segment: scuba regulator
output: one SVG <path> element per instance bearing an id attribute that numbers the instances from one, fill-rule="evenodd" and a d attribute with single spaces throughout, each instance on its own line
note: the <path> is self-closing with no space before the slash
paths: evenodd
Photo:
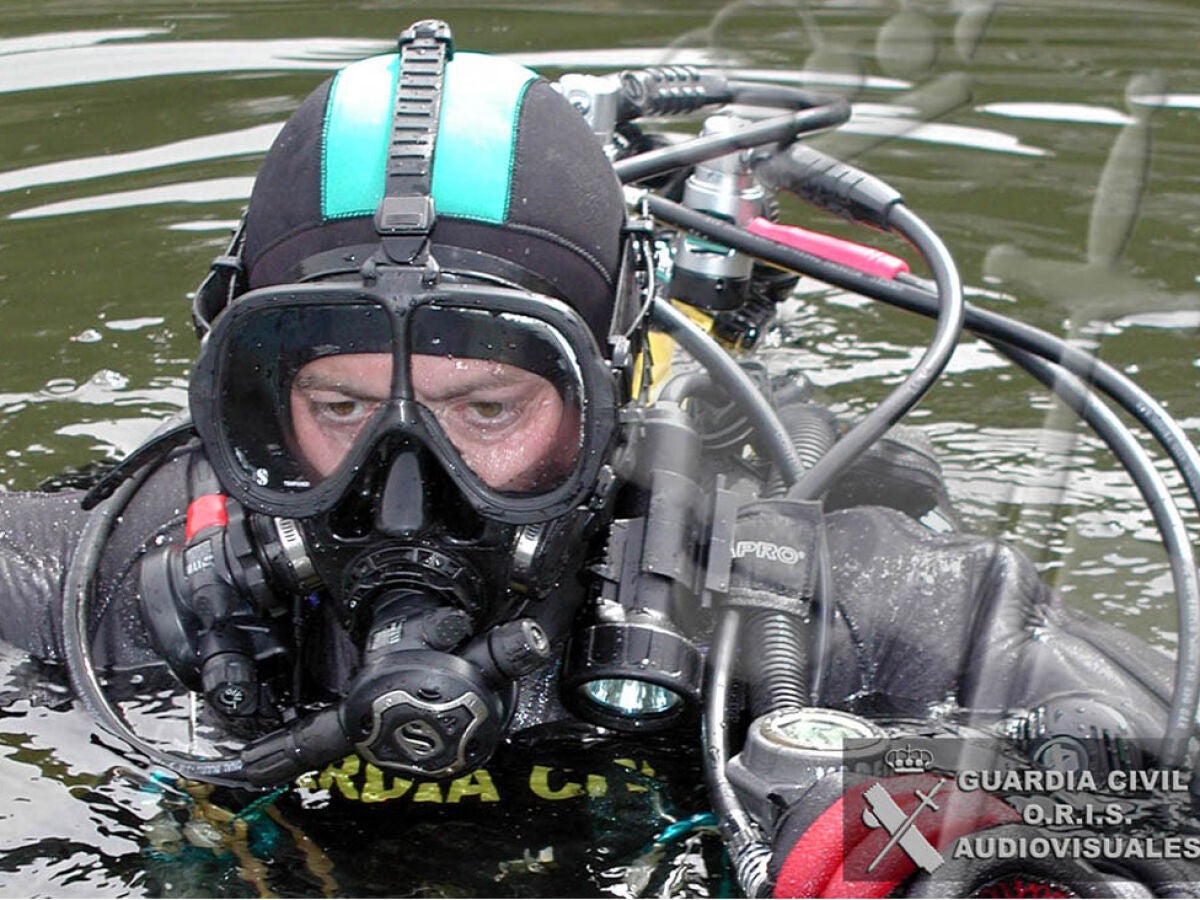
<path id="1" fill-rule="evenodd" d="M 550 655 L 550 639 L 536 621 L 526 618 L 505 622 L 474 638 L 470 611 L 481 608 L 478 575 L 446 554 L 430 549 L 395 547 L 366 553 L 347 574 L 351 597 L 348 615 L 356 610 L 363 658 L 339 705 L 251 744 L 243 753 L 243 775 L 255 784 L 279 783 L 355 750 L 382 768 L 428 777 L 446 777 L 479 766 L 497 741 L 513 705 L 516 678 L 544 664 Z M 236 501 L 220 492 L 207 459 L 196 453 L 189 460 L 189 477 L 195 498 L 189 505 L 185 545 L 161 547 L 144 558 L 140 576 L 141 614 L 154 647 L 186 687 L 203 695 L 215 710 L 226 717 L 271 717 L 286 704 L 291 654 L 285 636 L 296 624 L 277 598 L 311 595 L 322 585 L 309 558 L 302 527 L 297 521 L 249 513 Z"/>

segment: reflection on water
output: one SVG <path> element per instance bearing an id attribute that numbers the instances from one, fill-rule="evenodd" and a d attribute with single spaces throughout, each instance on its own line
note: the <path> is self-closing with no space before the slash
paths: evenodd
<path id="1" fill-rule="evenodd" d="M 254 181 L 251 176 L 173 183 L 165 186 L 104 194 L 17 210 L 8 216 L 13 220 L 127 209 L 140 206 L 170 204 L 208 204 L 226 201 L 245 201 L 249 196 Z"/>
<path id="2" fill-rule="evenodd" d="M 70 160 L 0 173 L 0 192 L 14 191 L 46 185 L 59 184 L 194 163 L 200 161 L 263 154 L 283 126 L 280 122 L 210 136 L 179 141 L 138 151 Z"/>
<path id="3" fill-rule="evenodd" d="M 591 9 L 466 4 L 388 11 L 375 4 L 342 5 L 335 19 L 324 4 L 287 0 L 257 4 L 204 0 L 182 15 L 170 5 L 7 3 L 0 39 L 0 478 L 8 488 L 29 488 L 67 467 L 127 454 L 152 426 L 183 406 L 194 344 L 186 297 L 224 243 L 250 188 L 257 160 L 293 107 L 330 69 L 389 47 L 387 35 L 421 14 L 449 17 L 461 45 L 498 52 L 557 74 L 664 63 L 722 64 L 739 77 L 837 89 L 858 102 L 849 127 L 817 141 L 893 182 L 954 250 L 977 302 L 1090 345 L 1161 398 L 1193 437 L 1200 433 L 1196 329 L 1200 324 L 1196 147 L 1200 146 L 1200 79 L 1194 61 L 1200 13 L 1192 2 L 1047 2 L 779 3 L 618 2 Z M 282 893 L 322 893 L 332 877 L 347 895 L 455 888 L 356 852 L 366 835 L 331 832 L 323 845 L 343 852 L 331 871 L 287 824 L 256 813 L 248 833 L 264 843 L 247 859 L 213 803 L 172 792 L 99 738 L 58 681 L 4 650 L 5 691 L 20 699 L 5 705 L 0 772 L 0 894 L 255 896 L 265 883 Z M 938 446 L 957 503 L 971 528 L 1015 541 L 1071 601 L 1170 648 L 1177 638 L 1168 569 L 1143 503 L 1107 451 L 983 344 L 968 338 L 939 386 L 913 416 Z M 862 414 L 910 369 L 929 333 L 928 323 L 831 291 L 797 298 L 764 352 L 773 367 L 809 373 L 842 414 Z M 595 881 L 564 881 L 538 844 L 481 874 L 473 890 L 629 895 L 623 858 L 591 858 Z M 788 203 L 784 214 L 800 223 L 852 236 L 849 227 Z M 1136 90 L 1135 76 L 1153 69 L 1166 79 L 1161 91 Z M 265 874 L 250 863 L 274 860 Z"/>
<path id="4" fill-rule="evenodd" d="M 1011 102 L 985 104 L 979 107 L 977 111 L 993 115 L 1034 120 L 1042 120 L 1063 123 L 1098 124 L 1103 125 L 1125 125 L 1133 122 L 1133 117 L 1115 109 L 1090 105 L 1047 102 Z"/>
<path id="5" fill-rule="evenodd" d="M 36 46 L 37 38 L 25 39 L 21 48 L 7 51 L 11 57 L 0 71 L 0 94 L 146 78 L 245 71 L 296 70 L 334 70 L 351 61 L 387 50 L 387 42 L 361 40 L 344 42 L 325 39 L 268 41 L 219 41 L 125 42 L 126 38 L 150 36 L 154 31 L 134 35 L 105 32 L 97 34 L 78 33 L 77 40 L 46 49 Z"/>

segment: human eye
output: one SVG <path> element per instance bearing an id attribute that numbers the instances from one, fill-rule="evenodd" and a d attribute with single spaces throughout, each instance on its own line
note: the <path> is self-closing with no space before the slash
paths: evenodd
<path id="1" fill-rule="evenodd" d="M 510 400 L 488 399 L 478 399 L 462 403 L 462 417 L 464 421 L 486 428 L 495 428 L 502 427 L 519 419 L 523 413 L 524 404 Z"/>
<path id="2" fill-rule="evenodd" d="M 536 392 L 520 387 L 471 390 L 458 397 L 431 405 L 435 415 L 452 442 L 461 448 L 465 444 L 484 444 L 504 440 L 523 427 L 537 401 Z"/>
<path id="3" fill-rule="evenodd" d="M 380 406 L 381 402 L 331 391 L 315 391 L 309 393 L 305 398 L 314 419 L 323 426 L 340 429 L 360 427 Z"/>

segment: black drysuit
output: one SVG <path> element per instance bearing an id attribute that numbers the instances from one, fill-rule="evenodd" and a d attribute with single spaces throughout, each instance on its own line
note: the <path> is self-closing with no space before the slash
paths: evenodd
<path id="1" fill-rule="evenodd" d="M 956 533 L 933 533 L 904 511 L 879 505 L 853 505 L 825 515 L 836 607 L 831 660 L 822 691 L 822 704 L 837 707 L 859 705 L 884 714 L 915 715 L 946 704 L 993 713 L 1030 708 L 1055 695 L 1076 691 L 1102 699 L 1128 717 L 1136 732 L 1147 738 L 1159 737 L 1170 692 L 1171 661 L 1134 638 L 1069 611 L 1052 595 L 1023 556 L 995 540 Z M 5 586 L 0 614 L 0 637 L 43 660 L 62 660 L 61 597 L 66 571 L 86 516 L 75 493 L 1 495 L 0 580 Z M 181 541 L 188 499 L 185 480 L 186 460 L 176 459 L 146 481 L 123 514 L 102 557 L 91 621 L 98 638 L 94 653 L 98 665 L 139 666 L 156 662 L 137 608 L 138 567 L 143 555 L 167 541 Z M 335 691 L 354 662 L 340 633 L 308 660 L 312 677 Z M 525 691 L 514 725 L 515 729 L 565 716 L 541 677 L 530 679 L 539 689 Z"/>
<path id="2" fill-rule="evenodd" d="M 976 711 L 989 723 L 1065 696 L 1101 701 L 1126 719 L 1133 735 L 1160 737 L 1170 694 L 1171 661 L 1134 638 L 1070 612 L 1046 589 L 1027 559 L 996 541 L 951 531 L 936 533 L 918 520 L 945 503 L 939 480 L 936 504 L 900 475 L 915 458 L 903 449 L 874 453 L 827 496 L 825 526 L 831 564 L 835 613 L 821 703 L 870 715 L 915 720 L 956 709 L 959 723 Z M 487 767 L 446 785 L 413 781 L 384 773 L 352 756 L 309 777 L 276 803 L 325 851 L 334 878 L 351 894 L 424 890 L 443 883 L 453 868 L 455 890 L 488 895 L 530 848 L 554 847 L 557 874 L 527 875 L 521 890 L 560 896 L 578 893 L 580 872 L 608 890 L 637 870 L 611 866 L 615 859 L 639 859 L 667 813 L 680 818 L 707 809 L 696 739 L 684 747 L 641 736 L 603 741 L 571 718 L 558 699 L 556 666 L 523 679 L 508 738 Z M 63 583 L 87 517 L 77 493 L 0 495 L 0 584 L 0 637 L 42 660 L 61 661 Z M 165 542 L 181 542 L 187 508 L 186 457 L 168 462 L 139 488 L 111 535 L 100 563 L 91 613 L 95 660 L 100 666 L 139 667 L 159 664 L 139 615 L 137 592 L 140 560 Z M 310 681 L 335 695 L 353 672 L 357 653 L 330 614 L 300 663 Z M 775 844 L 782 857 L 811 818 L 800 803 L 779 825 Z M 657 868 L 678 877 L 685 854 Z M 273 870 L 275 880 L 287 879 L 287 862 Z M 719 851 L 710 861 L 710 879 L 719 866 Z M 349 821 L 344 800 L 354 804 Z"/>

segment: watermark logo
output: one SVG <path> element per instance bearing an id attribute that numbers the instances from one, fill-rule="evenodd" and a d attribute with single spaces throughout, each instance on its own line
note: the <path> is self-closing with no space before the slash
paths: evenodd
<path id="1" fill-rule="evenodd" d="M 884 761 L 896 774 L 920 774 L 926 772 L 932 767 L 934 760 L 932 752 L 924 748 L 915 748 L 907 744 L 905 746 L 891 749 L 885 754 Z"/>
<path id="2" fill-rule="evenodd" d="M 906 815 L 881 781 L 877 782 L 867 789 L 863 795 L 867 805 L 862 814 L 863 823 L 872 829 L 883 828 L 889 835 L 889 839 L 865 870 L 872 873 L 892 849 L 898 845 L 915 864 L 929 873 L 936 871 L 944 862 L 944 858 L 916 826 L 917 818 L 927 808 L 935 812 L 939 809 L 933 798 L 947 781 L 940 778 L 926 794 L 918 789 L 913 792 L 919 802 L 914 810 Z"/>
<path id="3" fill-rule="evenodd" d="M 1113 763 L 1153 758 L 1134 741 L 1115 744 L 1081 741 L 1073 735 L 1050 735 L 1032 747 L 1018 749 L 1008 742 L 974 738 L 967 741 L 909 736 L 879 749 L 873 774 L 860 781 L 849 775 L 843 807 L 847 881 L 890 883 L 915 870 L 930 875 L 963 859 L 1000 865 L 1010 861 L 1071 860 L 1074 878 L 1104 880 L 1107 872 L 1132 860 L 1167 860 L 1200 865 L 1200 829 L 1190 825 L 1193 805 L 1188 771 L 1128 765 L 1110 768 Z"/>

